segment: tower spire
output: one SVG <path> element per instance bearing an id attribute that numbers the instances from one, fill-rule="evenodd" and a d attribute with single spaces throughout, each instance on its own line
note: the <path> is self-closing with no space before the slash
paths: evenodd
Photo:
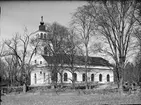
<path id="1" fill-rule="evenodd" d="M 43 16 L 41 16 L 41 20 L 40 24 L 43 25 L 44 25 L 43 18 Z"/>
<path id="2" fill-rule="evenodd" d="M 39 30 L 41 31 L 45 31 L 45 27 L 43 19 L 43 16 L 41 16 L 41 22 L 40 20 Z"/>
<path id="3" fill-rule="evenodd" d="M 43 16 L 41 16 L 41 22 L 43 22 Z"/>

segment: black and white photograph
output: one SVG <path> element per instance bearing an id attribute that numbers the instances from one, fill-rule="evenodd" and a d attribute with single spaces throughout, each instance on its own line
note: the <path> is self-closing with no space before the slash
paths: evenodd
<path id="1" fill-rule="evenodd" d="M 0 105 L 103 105 L 141 104 L 141 2 L 138 0 L 92 0 L 80 1 L 67 0 L 53 1 L 49 0 L 43 1 L 26 0 L 4 1 L 0 1 Z"/>

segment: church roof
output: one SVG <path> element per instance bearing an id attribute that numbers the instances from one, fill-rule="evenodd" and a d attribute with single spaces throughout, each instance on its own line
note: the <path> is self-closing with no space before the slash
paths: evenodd
<path id="1" fill-rule="evenodd" d="M 85 65 L 85 57 L 83 56 L 74 55 L 74 57 L 70 56 L 72 55 L 57 54 L 56 56 L 50 56 L 42 55 L 42 57 L 46 60 L 48 64 L 54 64 L 56 62 L 58 64 L 64 64 L 71 65 L 71 63 L 72 61 L 74 65 Z M 88 57 L 88 62 L 86 63 L 90 66 L 112 66 L 108 61 L 100 57 Z"/>

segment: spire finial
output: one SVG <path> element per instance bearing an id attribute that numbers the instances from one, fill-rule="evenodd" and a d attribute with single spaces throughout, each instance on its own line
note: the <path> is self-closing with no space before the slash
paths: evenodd
<path id="1" fill-rule="evenodd" d="M 43 16 L 41 16 L 41 22 L 43 22 Z"/>

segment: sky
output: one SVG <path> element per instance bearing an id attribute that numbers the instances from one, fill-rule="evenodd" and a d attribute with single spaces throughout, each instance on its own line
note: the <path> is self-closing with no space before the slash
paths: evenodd
<path id="1" fill-rule="evenodd" d="M 1 12 L 0 17 L 0 42 L 6 39 L 10 39 L 18 32 L 21 34 L 23 34 L 25 26 L 26 27 L 27 27 L 29 33 L 31 33 L 37 31 L 40 23 L 41 17 L 41 16 L 45 17 L 43 19 L 45 23 L 50 23 L 57 22 L 60 24 L 68 27 L 71 20 L 72 14 L 73 13 L 76 11 L 77 7 L 83 6 L 84 5 L 88 3 L 85 1 L 10 1 L 0 1 Z M 99 56 L 98 54 L 95 55 Z"/>
<path id="2" fill-rule="evenodd" d="M 32 33 L 38 30 L 39 24 L 40 26 L 41 16 L 43 16 L 44 23 L 50 23 L 57 22 L 60 24 L 68 27 L 71 20 L 72 14 L 73 13 L 75 12 L 77 8 L 86 4 L 88 3 L 85 1 L 10 1 L 6 2 L 2 1 L 3 2 L 0 2 L 1 11 L 0 22 L 0 41 L 4 41 L 6 39 L 10 39 L 18 32 L 21 34 L 25 33 L 24 32 L 24 28 L 27 27 L 29 33 Z M 99 56 L 97 53 L 95 56 Z"/>
<path id="3" fill-rule="evenodd" d="M 10 1 L 1 1 L 0 4 L 1 9 L 0 22 L 0 40 L 9 39 L 13 37 L 17 31 L 18 32 L 21 34 L 23 33 L 25 27 L 27 27 L 29 33 L 31 33 L 37 31 L 38 29 L 39 24 L 42 16 L 44 17 L 43 19 L 45 23 L 50 23 L 57 22 L 65 26 L 69 26 L 70 20 L 71 22 L 72 13 L 74 13 L 76 11 L 77 7 L 87 4 L 87 2 L 85 1 Z"/>

